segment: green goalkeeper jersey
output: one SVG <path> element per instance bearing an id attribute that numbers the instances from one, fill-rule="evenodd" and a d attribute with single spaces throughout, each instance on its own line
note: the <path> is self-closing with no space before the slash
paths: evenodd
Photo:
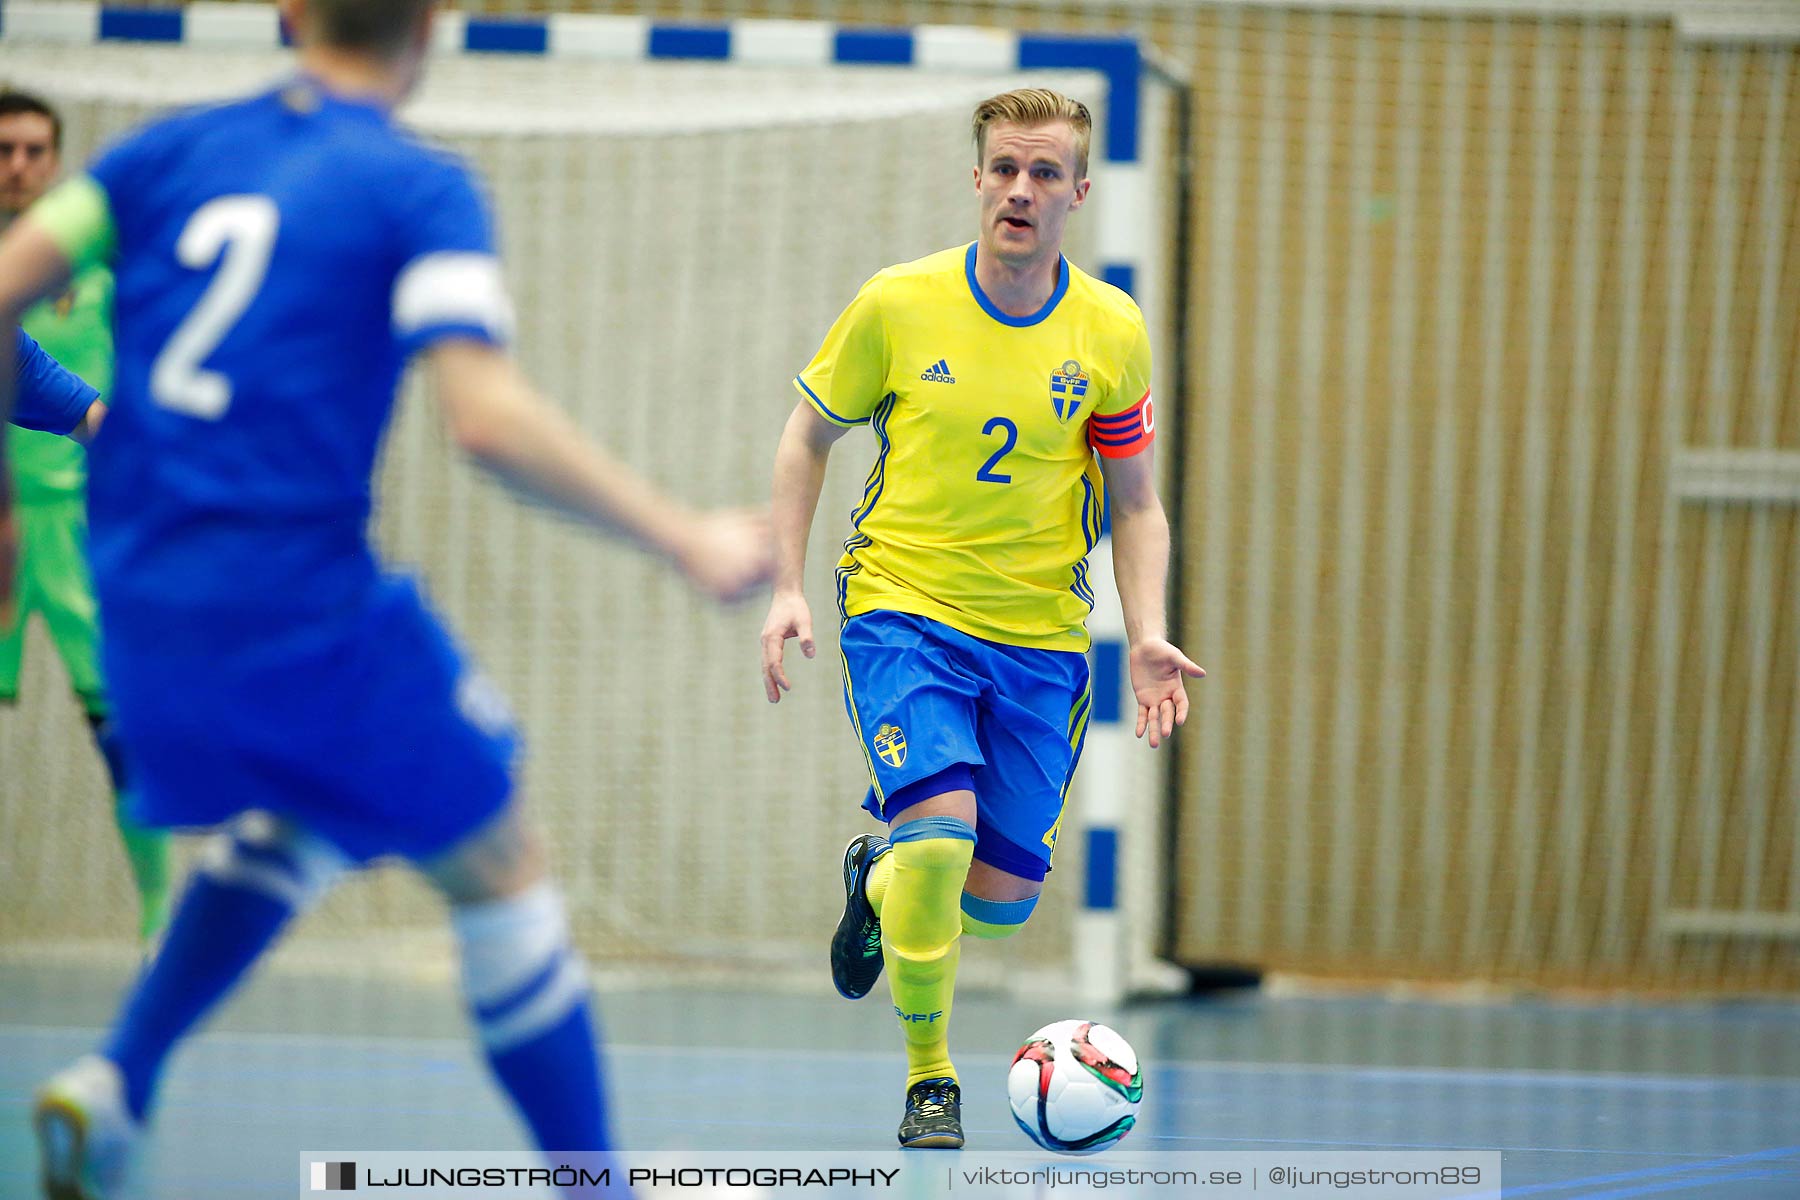
<path id="1" fill-rule="evenodd" d="M 21 325 L 51 357 L 106 396 L 111 391 L 113 366 L 111 323 L 113 280 L 111 273 L 101 266 L 82 272 L 63 295 L 27 311 Z M 16 428 L 8 433 L 7 448 L 19 500 L 24 503 L 80 497 L 86 482 L 85 453 L 80 445 L 68 438 Z"/>

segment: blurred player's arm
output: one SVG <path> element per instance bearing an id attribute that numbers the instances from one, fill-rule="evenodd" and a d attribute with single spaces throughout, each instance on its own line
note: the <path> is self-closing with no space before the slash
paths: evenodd
<path id="1" fill-rule="evenodd" d="M 1166 588 L 1170 546 L 1169 523 L 1154 486 L 1153 451 L 1147 447 L 1129 457 L 1101 457 L 1111 515 L 1114 572 L 1130 646 L 1130 672 L 1138 705 L 1137 736 L 1148 734 L 1153 749 L 1172 734 L 1175 727 L 1185 722 L 1189 705 L 1182 676 L 1203 677 L 1204 671 L 1167 640 Z"/>
<path id="2" fill-rule="evenodd" d="M 795 405 L 779 442 L 774 463 L 771 516 L 774 525 L 776 564 L 774 595 L 761 637 L 765 694 L 771 703 L 779 702 L 781 691 L 791 690 L 782 662 L 786 639 L 798 637 L 803 655 L 810 660 L 816 653 L 810 614 L 803 589 L 806 548 L 832 447 L 848 428 L 825 420 L 805 399 Z"/>
<path id="3" fill-rule="evenodd" d="M 90 440 L 104 418 L 106 410 L 97 390 L 65 367 L 20 329 L 14 329 L 15 366 L 10 378 L 13 394 L 9 423 L 26 429 L 46 432 L 84 442 Z"/>
<path id="4" fill-rule="evenodd" d="M 108 412 L 107 406 L 103 400 L 96 399 L 90 405 L 80 424 L 67 435 L 75 441 L 85 444 L 91 441 L 98 432 Z"/>
<path id="5" fill-rule="evenodd" d="M 736 600 L 767 581 L 771 569 L 766 517 L 742 511 L 698 512 L 668 496 L 584 435 L 565 414 L 541 398 L 505 351 L 479 340 L 451 338 L 434 343 L 423 355 L 452 437 L 471 458 L 522 495 L 599 529 L 623 537 L 675 564 L 695 587 L 721 600 Z"/>

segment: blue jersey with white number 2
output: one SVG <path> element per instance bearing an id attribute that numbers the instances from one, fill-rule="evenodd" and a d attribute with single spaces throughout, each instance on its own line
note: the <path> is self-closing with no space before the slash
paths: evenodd
<path id="1" fill-rule="evenodd" d="M 398 129 L 383 110 L 329 95 L 305 77 L 242 101 L 182 112 L 144 128 L 101 156 L 89 172 L 106 193 L 116 233 L 116 380 L 112 411 L 90 456 L 92 553 L 96 586 L 112 618 L 136 624 L 166 611 L 279 614 L 347 610 L 365 598 L 381 574 L 366 540 L 373 469 L 407 356 L 445 337 L 503 342 L 511 321 L 485 202 L 462 162 Z"/>

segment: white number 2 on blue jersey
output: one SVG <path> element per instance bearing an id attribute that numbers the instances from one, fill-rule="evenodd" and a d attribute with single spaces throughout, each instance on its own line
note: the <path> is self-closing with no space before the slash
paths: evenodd
<path id="1" fill-rule="evenodd" d="M 216 421 L 228 410 L 232 399 L 231 381 L 224 375 L 201 367 L 258 293 L 267 273 L 279 225 L 279 212 L 271 199 L 256 194 L 219 197 L 198 208 L 186 225 L 176 245 L 177 260 L 184 266 L 200 271 L 219 263 L 219 269 L 196 306 L 175 331 L 152 366 L 150 393 L 157 404 L 193 417 Z"/>

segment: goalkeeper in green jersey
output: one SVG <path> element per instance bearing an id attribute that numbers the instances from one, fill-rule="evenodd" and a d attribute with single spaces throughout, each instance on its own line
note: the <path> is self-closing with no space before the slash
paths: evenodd
<path id="1" fill-rule="evenodd" d="M 169 903 L 168 834 L 140 826 L 131 816 L 125 768 L 111 727 L 99 663 L 98 615 L 86 559 L 85 452 L 75 441 L 45 433 L 14 429 L 5 444 L 14 483 L 20 540 L 12 620 L 0 628 L 0 705 L 16 704 L 28 618 L 40 614 L 69 674 L 111 778 L 117 823 L 140 899 L 140 936 L 149 943 L 166 923 Z M 109 271 L 97 267 L 76 277 L 62 296 L 27 313 L 21 325 L 55 359 L 106 395 L 110 392 L 112 372 L 111 312 L 113 281 Z M 61 118 L 45 101 L 18 91 L 0 91 L 0 231 L 48 189 L 58 174 L 61 139 Z"/>

